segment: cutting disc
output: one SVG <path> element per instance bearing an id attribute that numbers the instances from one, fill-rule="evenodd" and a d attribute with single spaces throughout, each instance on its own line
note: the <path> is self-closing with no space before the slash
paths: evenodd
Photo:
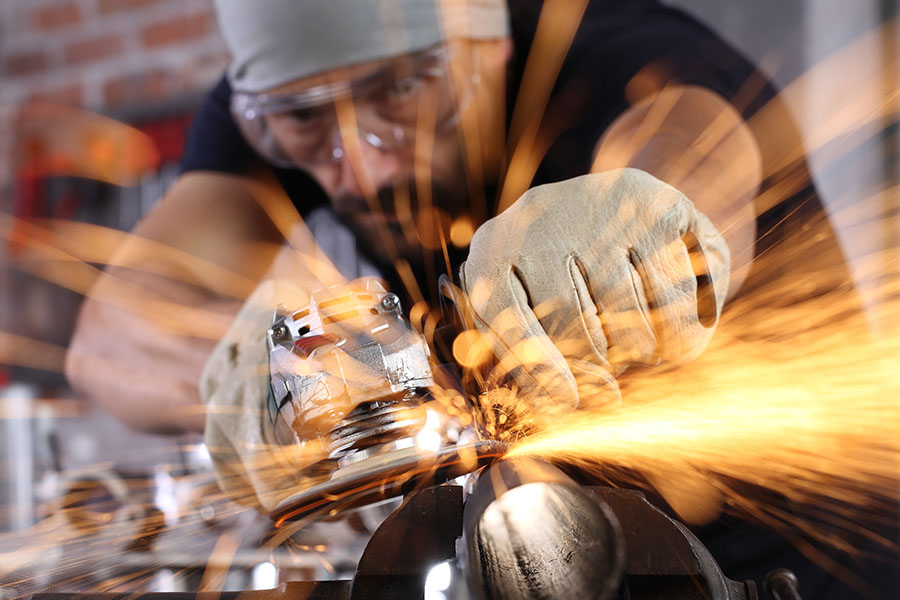
<path id="1" fill-rule="evenodd" d="M 416 489 L 442 483 L 473 471 L 502 457 L 507 450 L 507 445 L 500 442 L 484 440 L 447 448 L 435 452 L 416 449 L 405 451 L 396 451 L 363 460 L 347 468 L 338 469 L 328 481 L 307 488 L 282 500 L 269 515 L 277 526 L 287 521 L 293 521 L 319 513 L 326 515 L 408 493 Z"/>

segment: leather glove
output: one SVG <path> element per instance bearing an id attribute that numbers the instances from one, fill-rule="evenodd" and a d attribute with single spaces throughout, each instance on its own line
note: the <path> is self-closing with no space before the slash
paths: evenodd
<path id="1" fill-rule="evenodd" d="M 278 444 L 267 408 L 269 362 L 265 336 L 273 321 L 276 307 L 280 304 L 291 307 L 305 306 L 309 301 L 309 291 L 345 283 L 344 278 L 324 256 L 306 225 L 301 223 L 290 231 L 289 242 L 277 254 L 266 278 L 245 301 L 228 331 L 213 350 L 204 367 L 198 388 L 206 409 L 204 437 L 220 487 L 230 499 L 270 512 L 280 500 L 311 484 L 296 475 L 299 471 L 320 458 L 315 444 L 284 446 Z"/>
<path id="2" fill-rule="evenodd" d="M 711 338 L 725 299 L 729 280 L 730 253 L 722 237 L 708 219 L 680 192 L 639 169 L 621 169 L 536 187 L 526 192 L 506 211 L 482 225 L 473 236 L 468 257 L 461 269 L 462 286 L 467 292 L 475 327 L 488 337 L 499 360 L 492 377 L 512 378 L 520 396 L 545 406 L 549 398 L 559 406 L 575 407 L 620 400 L 616 377 L 632 365 L 652 365 L 690 360 L 700 354 Z"/>
<path id="3" fill-rule="evenodd" d="M 300 446 L 279 446 L 267 413 L 268 375 L 268 358 L 265 333 L 272 324 L 275 307 L 279 304 L 302 307 L 309 298 L 298 288 L 283 280 L 271 280 L 261 283 L 246 301 L 226 335 L 214 349 L 205 366 L 200 381 L 200 395 L 206 407 L 204 440 L 209 450 L 220 487 L 230 499 L 269 511 L 283 498 L 297 491 L 301 483 L 295 474 L 307 463 L 300 454 Z"/>

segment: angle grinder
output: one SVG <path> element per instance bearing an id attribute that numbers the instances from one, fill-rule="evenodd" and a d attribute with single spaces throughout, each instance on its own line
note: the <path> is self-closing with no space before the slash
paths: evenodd
<path id="1" fill-rule="evenodd" d="M 269 362 L 269 415 L 278 443 L 305 445 L 320 457 L 298 474 L 313 484 L 282 500 L 269 515 L 276 523 L 303 518 L 315 513 L 332 513 L 400 495 L 464 475 L 504 455 L 505 444 L 483 438 L 465 414 L 465 401 L 459 393 L 435 385 L 431 353 L 425 338 L 407 324 L 397 295 L 388 292 L 376 278 L 366 278 L 313 293 L 307 306 L 294 310 L 279 306 L 267 335 Z"/>

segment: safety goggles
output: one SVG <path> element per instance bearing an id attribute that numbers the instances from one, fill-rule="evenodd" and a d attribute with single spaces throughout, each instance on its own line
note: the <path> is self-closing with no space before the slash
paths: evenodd
<path id="1" fill-rule="evenodd" d="M 243 135 L 255 150 L 272 163 L 284 167 L 301 167 L 339 162 L 344 154 L 343 140 L 338 115 L 342 103 L 350 103 L 359 139 L 378 149 L 389 151 L 410 146 L 415 138 L 417 129 L 429 125 L 437 132 L 445 131 L 455 124 L 472 91 L 475 78 L 471 78 L 464 86 L 454 85 L 450 70 L 450 52 L 448 46 L 442 45 L 421 52 L 390 60 L 375 72 L 357 79 L 327 83 L 294 93 L 254 93 L 236 92 L 232 94 L 231 111 Z"/>

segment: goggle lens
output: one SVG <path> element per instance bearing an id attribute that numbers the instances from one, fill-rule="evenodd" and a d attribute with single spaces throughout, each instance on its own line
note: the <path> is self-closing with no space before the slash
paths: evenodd
<path id="1" fill-rule="evenodd" d="M 453 85 L 449 70 L 447 49 L 442 46 L 421 53 L 397 59 L 372 74 L 356 80 L 323 85 L 292 94 L 255 94 L 235 92 L 232 97 L 231 111 L 245 138 L 261 155 L 274 164 L 286 167 L 301 167 L 338 161 L 344 156 L 337 112 L 342 103 L 352 102 L 352 113 L 360 140 L 382 150 L 388 151 L 410 145 L 421 127 L 441 131 L 455 123 L 469 94 L 459 94 L 458 86 Z"/>

